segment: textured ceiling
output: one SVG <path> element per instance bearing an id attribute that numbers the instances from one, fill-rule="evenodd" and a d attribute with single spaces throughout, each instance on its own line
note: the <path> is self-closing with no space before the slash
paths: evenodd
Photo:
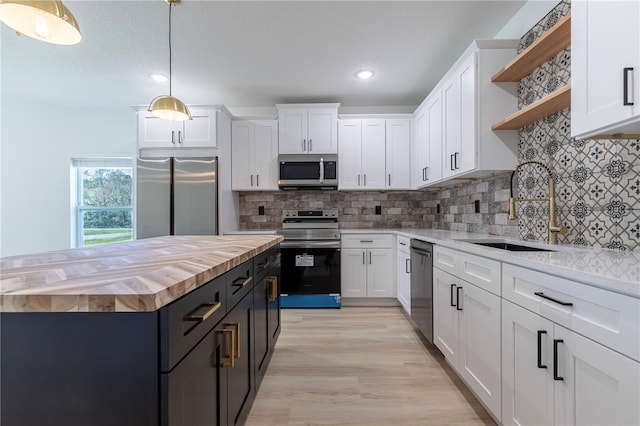
<path id="1" fill-rule="evenodd" d="M 189 104 L 222 104 L 232 107 L 263 106 L 291 102 L 341 102 L 343 106 L 415 106 L 421 101 L 474 38 L 492 38 L 525 2 L 520 1 L 206 1 L 185 0 L 173 10 L 173 94 Z M 156 83 L 148 77 L 153 71 L 168 74 L 168 5 L 162 0 L 116 1 L 78 1 L 66 0 L 66 4 L 80 23 L 83 41 L 76 46 L 55 46 L 17 35 L 3 24 L 0 37 L 2 100 L 106 107 L 147 104 L 156 95 L 168 93 L 168 83 Z M 354 73 L 363 66 L 375 69 L 377 75 L 369 81 L 355 80 Z"/>

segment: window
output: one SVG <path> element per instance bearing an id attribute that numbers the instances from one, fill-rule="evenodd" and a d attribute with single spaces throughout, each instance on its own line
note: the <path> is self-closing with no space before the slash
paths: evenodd
<path id="1" fill-rule="evenodd" d="M 72 198 L 74 206 L 72 217 L 73 238 L 75 247 L 81 247 L 133 240 L 133 173 L 132 160 L 128 158 L 78 158 L 72 160 Z"/>

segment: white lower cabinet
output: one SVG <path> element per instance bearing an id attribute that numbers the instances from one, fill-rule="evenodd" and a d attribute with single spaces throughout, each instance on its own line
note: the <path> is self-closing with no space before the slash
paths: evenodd
<path id="1" fill-rule="evenodd" d="M 407 314 L 411 315 L 411 276 L 410 253 L 410 239 L 407 237 L 398 235 L 397 239 L 396 250 L 396 278 L 397 298 Z"/>
<path id="2" fill-rule="evenodd" d="M 502 364 L 503 424 L 512 425 L 640 425 L 640 363 L 504 299 L 502 305 Z"/>
<path id="3" fill-rule="evenodd" d="M 392 247 L 392 234 L 376 234 L 372 235 L 362 234 L 349 234 L 342 236 L 341 263 L 341 292 L 343 298 L 354 297 L 383 297 L 387 298 L 396 297 L 395 285 L 394 262 L 395 258 Z"/>
<path id="4" fill-rule="evenodd" d="M 434 343 L 442 351 L 447 361 L 461 377 L 496 419 L 500 420 L 501 411 L 500 322 L 500 297 L 437 268 L 434 268 Z"/>

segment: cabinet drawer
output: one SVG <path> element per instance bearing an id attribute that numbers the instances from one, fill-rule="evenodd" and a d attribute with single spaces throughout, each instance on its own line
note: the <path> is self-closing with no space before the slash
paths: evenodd
<path id="1" fill-rule="evenodd" d="M 397 250 L 407 254 L 410 254 L 410 238 L 405 236 L 399 235 L 397 235 L 397 245 L 396 243 Z"/>
<path id="2" fill-rule="evenodd" d="M 554 276 L 505 263 L 502 272 L 502 294 L 504 298 L 584 336 L 622 353 L 636 360 L 640 360 L 640 299 L 634 298 Z"/>
<path id="3" fill-rule="evenodd" d="M 160 367 L 162 371 L 168 371 L 194 347 L 198 341 L 210 331 L 226 314 L 226 289 L 224 276 L 216 278 L 194 290 L 160 310 Z"/>
<path id="4" fill-rule="evenodd" d="M 250 259 L 225 274 L 226 285 L 227 309 L 229 311 L 247 294 L 251 291 L 256 283 L 254 275 L 253 259 Z"/>
<path id="5" fill-rule="evenodd" d="M 341 234 L 342 248 L 393 248 L 393 236 L 390 234 Z"/>
<path id="6" fill-rule="evenodd" d="M 457 271 L 454 275 L 459 277 L 466 281 L 476 285 L 481 288 L 494 294 L 500 296 L 501 292 L 501 263 L 497 261 L 466 253 L 458 252 L 458 264 Z"/>
<path id="7" fill-rule="evenodd" d="M 434 259 L 433 263 L 435 267 L 452 274 L 457 275 L 457 264 L 458 252 L 454 250 L 439 246 L 440 245 L 434 245 Z"/>
<path id="8" fill-rule="evenodd" d="M 280 261 L 280 251 L 278 246 L 267 250 L 259 254 L 254 257 L 254 266 L 255 278 L 253 283 L 252 281 L 253 286 L 262 280 L 272 268 L 278 265 Z"/>

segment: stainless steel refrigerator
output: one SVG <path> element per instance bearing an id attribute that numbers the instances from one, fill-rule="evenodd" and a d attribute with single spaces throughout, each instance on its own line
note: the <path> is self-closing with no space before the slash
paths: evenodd
<path id="1" fill-rule="evenodd" d="M 137 158 L 137 207 L 136 234 L 138 239 L 169 235 L 214 235 L 218 233 L 218 192 L 217 157 L 185 158 L 173 157 L 163 158 Z"/>

